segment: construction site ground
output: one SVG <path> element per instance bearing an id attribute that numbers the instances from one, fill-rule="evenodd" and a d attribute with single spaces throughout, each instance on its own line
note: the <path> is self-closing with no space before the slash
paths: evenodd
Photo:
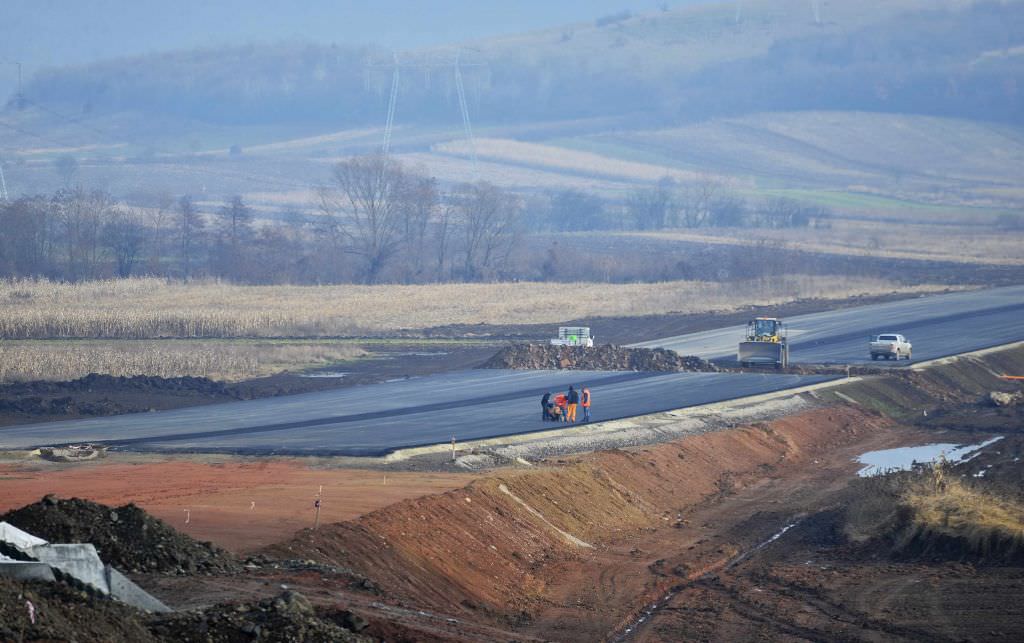
<path id="1" fill-rule="evenodd" d="M 1024 371 L 1024 349 L 1017 348 L 944 362 L 899 376 L 871 376 L 795 396 L 801 403 L 680 432 L 652 445 L 541 457 L 542 451 L 506 466 L 461 473 L 435 453 L 434 470 L 357 469 L 338 461 L 249 460 L 202 456 L 168 459 L 121 455 L 78 465 L 56 465 L 9 453 L 0 469 L 5 491 L 0 511 L 38 500 L 40 488 L 118 505 L 132 501 L 187 533 L 213 541 L 254 561 L 237 572 L 210 574 L 136 574 L 135 581 L 175 608 L 192 609 L 217 603 L 269 601 L 283 591 L 296 590 L 325 612 L 357 615 L 363 635 L 392 640 L 810 640 L 1019 640 L 1024 637 L 1024 565 L 1016 558 L 947 546 L 928 555 L 903 555 L 886 546 L 885 533 L 864 545 L 848 540 L 849 510 L 865 492 L 857 483 L 857 455 L 884 448 L 931 443 L 972 444 L 1003 436 L 954 472 L 996 494 L 1019 500 L 1023 470 L 1024 413 L 1020 407 L 997 408 L 987 401 L 990 390 L 1019 391 L 1020 384 L 998 379 L 999 373 Z M 320 484 L 325 485 L 321 526 L 312 531 L 312 500 Z M 693 418 L 661 416 L 650 419 L 660 431 Z"/>

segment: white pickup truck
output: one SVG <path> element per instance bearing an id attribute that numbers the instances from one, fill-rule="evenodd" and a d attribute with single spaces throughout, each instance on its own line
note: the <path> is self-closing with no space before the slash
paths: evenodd
<path id="1" fill-rule="evenodd" d="M 891 333 L 876 335 L 870 343 L 870 352 L 872 360 L 877 360 L 880 356 L 889 359 L 912 359 L 912 345 L 903 335 Z"/>

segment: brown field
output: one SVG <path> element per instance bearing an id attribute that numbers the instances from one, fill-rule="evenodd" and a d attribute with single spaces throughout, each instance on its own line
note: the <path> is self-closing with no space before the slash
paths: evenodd
<path id="1" fill-rule="evenodd" d="M 605 176 L 636 181 L 653 182 L 665 177 L 683 181 L 692 181 L 698 178 L 697 173 L 660 165 L 623 160 L 595 153 L 542 144 L 522 142 L 508 139 L 485 139 L 474 141 L 476 152 L 480 157 L 514 165 L 537 166 L 553 170 Z M 436 152 L 466 156 L 472 153 L 469 144 L 460 140 L 433 146 Z M 715 177 L 719 181 L 730 184 L 737 183 L 734 179 Z"/>
<path id="2" fill-rule="evenodd" d="M 318 467 L 315 460 L 260 459 L 256 460 L 194 456 L 189 458 L 171 459 L 118 454 L 107 459 L 73 465 L 49 463 L 35 459 L 0 461 L 0 479 L 4 493 L 0 495 L 0 513 L 37 501 L 48 492 L 64 497 L 79 497 L 114 506 L 134 502 L 175 528 L 203 540 L 210 540 L 235 551 L 249 551 L 287 538 L 295 532 L 314 523 L 313 500 L 323 485 L 322 524 L 345 521 L 405 499 L 443 492 L 466 484 L 472 477 L 468 474 L 384 472 L 349 468 Z M 184 509 L 189 509 L 190 519 L 186 525 Z"/>
<path id="3" fill-rule="evenodd" d="M 834 254 L 894 259 L 907 259 L 995 265 L 1024 265 L 1024 231 L 1000 231 L 990 227 L 966 226 L 939 226 L 903 223 L 889 227 L 872 222 L 838 219 L 831 222 L 831 228 L 779 229 L 725 229 L 703 232 L 684 230 L 642 233 L 621 233 L 660 239 L 712 244 L 753 246 L 765 242 L 782 244 L 787 249 Z"/>
<path id="4" fill-rule="evenodd" d="M 69 284 L 44 281 L 0 281 L 0 339 L 92 338 L 119 339 L 267 337 L 322 337 L 357 335 L 458 324 L 554 324 L 568 319 L 616 316 L 623 317 L 675 313 L 727 312 L 742 309 L 752 304 L 773 305 L 810 298 L 840 299 L 857 296 L 932 292 L 949 289 L 939 285 L 896 286 L 883 279 L 796 275 L 784 278 L 726 283 L 685 281 L 629 284 L 480 283 L 409 286 L 240 286 L 217 282 L 174 283 L 156 279 L 136 279 Z M 559 296 L 559 305 L 551 306 L 552 290 L 562 293 L 573 291 L 573 297 Z"/>
<path id="5" fill-rule="evenodd" d="M 236 381 L 275 374 L 281 372 L 328 366 L 367 356 L 367 352 L 358 346 L 327 340 L 278 342 L 270 341 L 182 340 L 108 340 L 54 341 L 16 340 L 0 342 L 0 383 L 41 380 L 63 381 L 76 379 L 92 373 L 129 377 L 139 375 L 157 376 L 166 378 L 192 376 L 228 381 Z"/>

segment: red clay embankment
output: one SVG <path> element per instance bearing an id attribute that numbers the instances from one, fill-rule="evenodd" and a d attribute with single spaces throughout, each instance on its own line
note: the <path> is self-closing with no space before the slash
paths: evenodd
<path id="1" fill-rule="evenodd" d="M 603 552 L 657 528 L 669 526 L 685 509 L 797 468 L 840 447 L 866 441 L 895 427 L 881 416 L 845 407 L 830 407 L 747 427 L 696 436 L 648 448 L 609 451 L 560 460 L 532 470 L 501 471 L 451 492 L 404 501 L 352 521 L 301 532 L 292 540 L 269 548 L 269 553 L 292 558 L 307 558 L 354 569 L 370 578 L 388 593 L 440 612 L 491 617 L 506 624 L 525 623 L 538 617 L 567 583 L 588 583 L 580 574 L 601 573 Z M 638 586 L 621 588 L 625 603 L 604 605 L 599 616 L 613 625 L 635 609 L 647 589 L 640 580 Z"/>

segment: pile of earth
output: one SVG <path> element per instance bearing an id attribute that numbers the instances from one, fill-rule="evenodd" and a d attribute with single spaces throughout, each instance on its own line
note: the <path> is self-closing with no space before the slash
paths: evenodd
<path id="1" fill-rule="evenodd" d="M 503 348 L 480 368 L 538 370 L 548 369 L 571 370 L 672 372 L 688 371 L 716 372 L 719 368 L 696 356 L 684 356 L 670 350 L 660 349 L 629 348 L 612 345 L 589 347 L 554 346 L 549 344 L 516 344 Z"/>
<path id="2" fill-rule="evenodd" d="M 290 642 L 295 641 L 328 641 L 351 642 L 373 641 L 373 639 L 354 633 L 368 627 L 366 621 L 348 611 L 332 611 L 318 615 L 311 603 L 301 593 L 286 591 L 277 597 L 253 603 L 219 604 L 201 611 L 161 615 L 152 619 L 149 624 L 150 631 L 160 640 L 205 643 L 224 643 L 251 640 Z"/>
<path id="3" fill-rule="evenodd" d="M 179 532 L 133 504 L 129 504 L 115 508 L 76 498 L 61 499 L 49 494 L 39 502 L 9 512 L 0 517 L 0 521 L 5 521 L 27 532 L 54 543 L 93 543 L 103 560 L 123 571 L 174 574 L 231 572 L 241 568 L 237 560 L 228 552 L 210 543 L 197 541 Z"/>
<path id="4" fill-rule="evenodd" d="M 364 631 L 368 624 L 364 619 L 345 610 L 328 610 L 318 614 L 306 598 L 299 594 L 287 591 L 277 597 L 255 602 L 236 604 L 219 604 L 199 611 L 154 615 L 146 614 L 123 604 L 76 589 L 62 583 L 21 582 L 0 577 L 0 641 L 129 641 L 141 643 L 163 641 L 172 642 L 228 642 L 258 640 L 275 642 L 316 641 L 361 642 L 374 640 L 354 632 Z"/>
<path id="5" fill-rule="evenodd" d="M 4 398 L 8 398 L 29 395 L 46 396 L 87 392 L 101 392 L 110 390 L 143 392 L 160 391 L 178 391 L 219 396 L 230 394 L 230 387 L 223 383 L 200 377 L 184 377 L 166 378 L 154 376 L 137 376 L 125 377 L 92 373 L 75 380 L 56 382 L 37 381 L 31 382 L 5 384 L 0 389 Z"/>
<path id="6" fill-rule="evenodd" d="M 62 583 L 26 582 L 0 577 L 0 641 L 123 641 L 144 642 L 156 640 L 144 626 L 142 613 L 124 604 L 83 591 Z"/>

